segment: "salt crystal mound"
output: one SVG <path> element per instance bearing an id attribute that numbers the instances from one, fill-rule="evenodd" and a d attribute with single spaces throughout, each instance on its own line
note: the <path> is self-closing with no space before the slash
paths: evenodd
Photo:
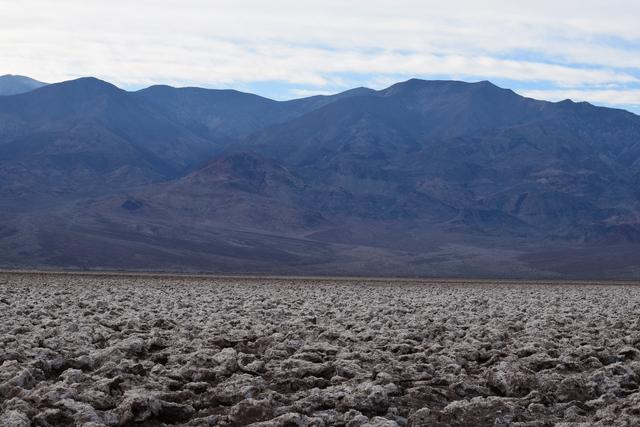
<path id="1" fill-rule="evenodd" d="M 147 426 L 170 425 L 205 426 L 611 426 L 640 425 L 640 287 L 629 285 L 432 282 L 418 283 L 315 280 L 226 279 L 180 277 L 20 274 L 0 274 L 0 426 Z"/>

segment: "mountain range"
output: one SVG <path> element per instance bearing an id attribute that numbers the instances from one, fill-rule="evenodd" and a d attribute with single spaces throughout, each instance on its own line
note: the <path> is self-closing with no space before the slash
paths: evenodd
<path id="1" fill-rule="evenodd" d="M 639 278 L 640 266 L 640 117 L 626 111 L 566 101 L 554 103 L 526 98 L 488 82 L 429 81 L 413 79 L 378 91 L 360 87 L 337 95 L 278 101 L 236 91 L 158 86 L 131 92 L 94 78 L 27 87 L 5 76 L 0 78 L 0 263 L 3 267 L 172 271 L 268 274 L 560 278 Z"/>

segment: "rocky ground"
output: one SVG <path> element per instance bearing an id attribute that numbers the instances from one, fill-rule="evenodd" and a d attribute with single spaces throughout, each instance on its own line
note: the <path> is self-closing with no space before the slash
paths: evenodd
<path id="1" fill-rule="evenodd" d="M 536 283 L 393 282 L 322 280 L 231 279 L 136 276 L 17 274 L 0 274 L 0 426 L 113 426 L 117 425 L 258 426 L 636 426 L 640 425 L 640 288 L 632 285 L 581 283 L 554 284 Z"/>

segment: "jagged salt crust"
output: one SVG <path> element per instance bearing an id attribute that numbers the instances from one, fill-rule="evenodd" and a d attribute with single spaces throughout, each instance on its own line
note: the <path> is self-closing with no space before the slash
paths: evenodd
<path id="1" fill-rule="evenodd" d="M 588 284 L 426 283 L 290 280 L 171 278 L 63 275 L 0 275 L 0 426 L 126 426 L 130 425 L 245 426 L 640 426 L 640 288 L 629 285 L 607 286 Z"/>

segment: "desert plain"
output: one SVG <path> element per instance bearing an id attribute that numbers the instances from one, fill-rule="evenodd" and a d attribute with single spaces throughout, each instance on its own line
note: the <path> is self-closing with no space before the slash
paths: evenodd
<path id="1" fill-rule="evenodd" d="M 542 282 L 471 280 L 404 280 L 220 277 L 116 274 L 0 273 L 0 425 L 7 426 L 278 426 L 640 426 L 640 286 L 627 282 Z"/>

